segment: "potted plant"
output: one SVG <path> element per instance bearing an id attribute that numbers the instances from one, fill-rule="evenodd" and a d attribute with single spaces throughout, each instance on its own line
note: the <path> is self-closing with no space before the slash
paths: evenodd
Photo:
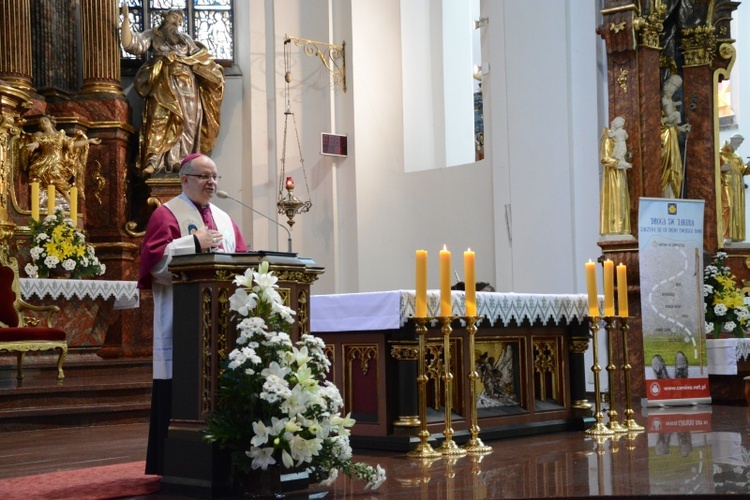
<path id="1" fill-rule="evenodd" d="M 750 322 L 750 310 L 744 301 L 744 296 L 736 286 L 736 278 L 726 264 L 727 256 L 726 252 L 718 252 L 714 257 L 709 265 L 704 267 L 704 298 L 705 328 L 707 339 L 707 357 L 710 374 L 733 375 L 737 373 L 737 353 L 738 338 L 745 338 L 745 332 Z"/>
<path id="2" fill-rule="evenodd" d="M 277 278 L 269 269 L 267 262 L 262 262 L 257 270 L 248 269 L 244 275 L 235 277 L 236 291 L 230 298 L 230 308 L 238 317 L 236 348 L 228 354 L 220 376 L 216 409 L 207 420 L 206 440 L 217 443 L 231 453 L 231 478 L 251 485 L 268 484 L 269 480 L 258 478 L 259 470 L 278 476 L 281 468 L 306 470 L 312 482 L 330 485 L 340 472 L 366 480 L 368 487 L 376 488 L 386 479 L 382 467 L 352 462 L 352 452 L 349 442 L 349 429 L 356 422 L 348 416 L 342 416 L 343 401 L 337 387 L 325 378 L 331 364 L 325 355 L 323 340 L 304 333 L 296 344 L 292 344 L 288 332 L 295 312 L 285 305 L 277 290 Z M 269 481 L 278 489 L 278 479 Z"/>
<path id="3" fill-rule="evenodd" d="M 31 234 L 31 245 L 30 254 L 32 261 L 23 268 L 30 278 L 46 278 L 51 276 L 62 277 L 81 278 L 99 276 L 105 273 L 106 266 L 97 259 L 93 246 L 86 244 L 86 235 L 77 229 L 73 220 L 64 216 L 63 208 L 57 206 L 52 214 L 40 220 L 32 220 L 30 224 Z"/>

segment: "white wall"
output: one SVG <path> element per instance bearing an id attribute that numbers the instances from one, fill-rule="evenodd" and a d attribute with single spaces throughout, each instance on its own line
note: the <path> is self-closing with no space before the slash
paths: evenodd
<path id="1" fill-rule="evenodd" d="M 493 162 L 495 207 L 495 239 L 498 267 L 498 289 L 508 291 L 561 293 L 584 292 L 583 261 L 601 254 L 596 244 L 598 236 L 598 181 L 596 37 L 596 12 L 591 5 L 571 1 L 535 0 L 516 2 L 511 0 L 487 2 L 485 6 L 490 20 L 486 43 L 491 73 L 484 83 L 490 92 L 490 141 L 488 157 Z M 512 243 L 504 221 L 509 211 L 511 220 Z"/>
<path id="2" fill-rule="evenodd" d="M 491 173 L 489 162 L 436 170 L 405 173 L 403 149 L 404 140 L 401 85 L 400 8 L 398 0 L 379 1 L 355 0 L 352 5 L 354 118 L 355 122 L 358 221 L 359 291 L 413 288 L 415 250 L 424 249 L 431 253 L 428 286 L 438 288 L 437 254 L 444 244 L 454 252 L 454 269 L 463 276 L 461 252 L 469 247 L 477 252 L 477 276 L 478 280 L 493 281 L 494 272 Z"/>
<path id="3" fill-rule="evenodd" d="M 454 269 L 463 277 L 461 252 L 470 246 L 477 254 L 477 280 L 490 282 L 500 291 L 561 293 L 584 292 L 583 261 L 598 256 L 598 132 L 601 127 L 597 102 L 596 7 L 572 0 L 482 0 L 482 13 L 490 22 L 481 32 L 484 71 L 486 156 L 482 161 L 450 168 L 410 171 L 404 160 L 403 80 L 401 54 L 401 0 L 251 0 L 236 3 L 237 61 L 243 75 L 228 78 L 220 135 L 213 155 L 223 175 L 222 188 L 275 219 L 285 107 L 283 53 L 283 35 L 337 43 L 346 42 L 348 92 L 330 85 L 329 75 L 317 58 L 305 56 L 300 47 L 292 47 L 290 101 L 297 123 L 313 206 L 309 213 L 297 216 L 293 232 L 294 251 L 327 268 L 312 293 L 350 292 L 413 288 L 415 250 L 424 248 L 430 252 L 429 287 L 438 287 L 437 254 L 445 243 L 454 253 Z M 254 249 L 286 250 L 286 232 L 263 218 L 228 202 L 220 202 L 238 221 Z M 319 153 L 320 132 L 349 134 L 349 158 L 322 157 Z M 299 198 L 307 196 L 291 121 L 287 139 L 287 174 L 295 178 Z M 506 204 L 512 217 L 512 244 L 506 226 Z"/>

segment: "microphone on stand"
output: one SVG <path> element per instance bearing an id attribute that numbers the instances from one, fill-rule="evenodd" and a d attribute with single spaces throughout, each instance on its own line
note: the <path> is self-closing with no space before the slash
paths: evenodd
<path id="1" fill-rule="evenodd" d="M 287 227 L 275 220 L 262 213 L 248 205 L 237 199 L 231 196 L 225 191 L 221 190 L 217 190 L 216 193 L 217 197 L 221 199 L 230 199 L 238 203 L 242 206 L 267 219 L 277 225 L 285 229 L 288 235 L 288 252 L 292 254 L 292 240 L 291 233 Z"/>

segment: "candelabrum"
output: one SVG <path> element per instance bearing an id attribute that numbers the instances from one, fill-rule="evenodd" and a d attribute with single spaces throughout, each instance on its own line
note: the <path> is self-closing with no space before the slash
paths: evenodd
<path id="1" fill-rule="evenodd" d="M 622 369 L 624 373 L 625 385 L 625 395 L 626 405 L 624 427 L 627 432 L 639 432 L 644 430 L 644 427 L 638 424 L 633 418 L 634 412 L 631 401 L 631 395 L 630 374 L 631 366 L 629 360 L 627 342 L 627 334 L 629 327 L 627 323 L 628 317 L 621 317 L 619 320 L 620 330 L 622 334 L 623 356 L 623 364 Z"/>
<path id="2" fill-rule="evenodd" d="M 420 443 L 414 450 L 409 452 L 407 456 L 418 458 L 428 458 L 441 457 L 441 453 L 438 453 L 428 442 L 430 434 L 427 428 L 426 407 L 426 389 L 427 379 L 425 363 L 426 351 L 426 343 L 427 325 L 431 318 L 427 317 L 416 317 L 412 319 L 415 322 L 419 345 L 418 362 L 418 397 L 420 429 L 418 436 L 420 439 Z"/>
<path id="3" fill-rule="evenodd" d="M 608 414 L 609 420 L 607 427 L 615 433 L 622 433 L 627 432 L 627 429 L 621 425 L 617 420 L 616 404 L 617 400 L 615 382 L 617 367 L 614 363 L 613 336 L 615 333 L 615 316 L 604 316 L 605 325 L 605 329 L 607 333 L 608 355 L 609 361 L 606 369 L 608 373 L 609 391 L 609 409 Z"/>
<path id="4" fill-rule="evenodd" d="M 453 439 L 454 432 L 451 425 L 452 400 L 453 390 L 453 376 L 450 369 L 450 335 L 452 332 L 451 323 L 455 318 L 451 316 L 440 316 L 437 318 L 441 326 L 441 331 L 443 335 L 443 350 L 444 372 L 443 376 L 444 386 L 444 400 L 445 418 L 444 441 L 436 451 L 446 456 L 457 456 L 466 455 L 467 451 L 457 445 Z"/>
<path id="5" fill-rule="evenodd" d="M 593 365 L 591 369 L 594 374 L 595 406 L 595 418 L 596 422 L 594 426 L 586 430 L 586 433 L 595 436 L 610 436 L 614 434 L 612 430 L 608 428 L 602 423 L 603 415 L 601 408 L 601 396 L 599 376 L 601 369 L 598 356 L 598 342 L 599 316 L 588 317 L 590 325 L 590 329 L 592 333 L 593 355 Z"/>
<path id="6" fill-rule="evenodd" d="M 470 409 L 471 413 L 471 425 L 470 429 L 471 439 L 462 447 L 470 454 L 488 454 L 492 452 L 492 448 L 484 444 L 478 436 L 480 431 L 477 421 L 477 405 L 476 382 L 479 377 L 474 359 L 475 347 L 475 336 L 477 329 L 476 323 L 481 319 L 481 316 L 466 316 L 461 318 L 465 322 L 469 340 L 469 351 L 471 354 L 472 364 L 468 376 L 469 380 L 471 405 Z"/>

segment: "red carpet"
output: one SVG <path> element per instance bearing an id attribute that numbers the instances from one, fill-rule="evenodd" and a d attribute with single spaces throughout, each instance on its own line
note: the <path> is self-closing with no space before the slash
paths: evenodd
<path id="1" fill-rule="evenodd" d="M 160 476 L 144 475 L 145 461 L 65 471 L 0 480 L 0 497 L 4 500 L 54 499 L 99 500 L 145 495 L 159 491 L 160 485 Z"/>

